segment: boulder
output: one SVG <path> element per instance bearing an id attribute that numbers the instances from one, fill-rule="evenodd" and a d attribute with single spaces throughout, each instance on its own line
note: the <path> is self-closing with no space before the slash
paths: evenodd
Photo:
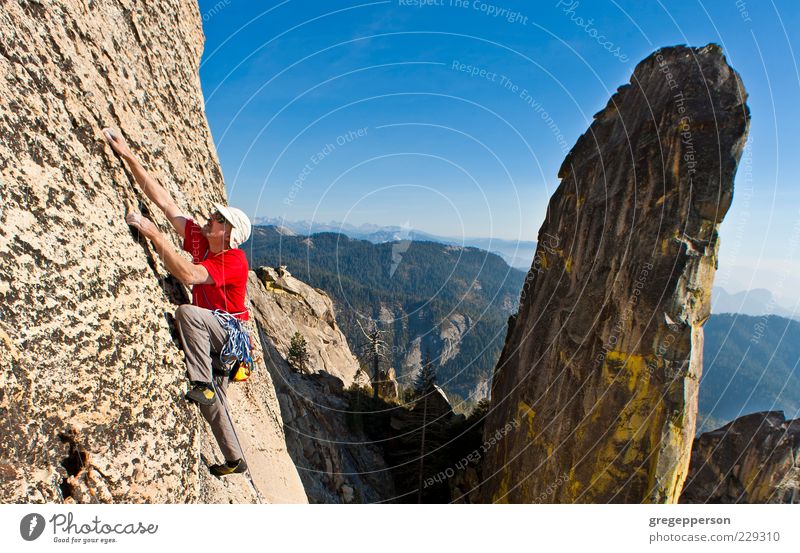
<path id="1" fill-rule="evenodd" d="M 739 418 L 714 431 L 703 433 L 694 440 L 688 477 L 680 499 L 680 503 L 800 503 L 800 419 L 786 420 L 782 411 L 773 411 L 750 414 Z"/>
<path id="2" fill-rule="evenodd" d="M 313 373 L 324 372 L 339 378 L 347 388 L 355 382 L 361 385 L 368 385 L 369 379 L 360 369 L 358 361 L 349 348 L 346 338 L 336 323 L 332 299 L 324 292 L 314 288 L 294 277 L 283 267 L 277 269 L 265 266 L 257 268 L 255 272 L 262 287 L 255 287 L 251 281 L 248 291 L 265 289 L 268 293 L 268 307 L 260 312 L 259 322 L 277 350 L 286 358 L 294 333 L 299 332 L 306 340 L 309 357 L 307 370 Z"/>
<path id="3" fill-rule="evenodd" d="M 391 367 L 387 370 L 378 369 L 378 378 L 375 384 L 378 389 L 378 395 L 383 398 L 392 399 L 397 399 L 399 396 L 399 384 L 396 377 L 396 373 L 395 368 Z"/>

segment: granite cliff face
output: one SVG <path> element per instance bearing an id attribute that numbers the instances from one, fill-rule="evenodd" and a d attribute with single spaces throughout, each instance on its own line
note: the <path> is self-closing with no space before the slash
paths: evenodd
<path id="1" fill-rule="evenodd" d="M 171 332 L 170 317 L 178 304 L 188 301 L 187 291 L 165 271 L 150 245 L 133 234 L 123 219 L 129 206 L 140 207 L 165 231 L 171 226 L 139 193 L 100 133 L 103 126 L 121 128 L 136 154 L 188 214 L 205 214 L 212 202 L 225 202 L 225 190 L 205 115 L 197 70 L 204 41 L 196 2 L 172 0 L 161 2 L 4 2 L 0 14 L 0 196 L 0 404 L 0 502 L 251 502 L 259 498 L 243 475 L 221 481 L 209 476 L 205 463 L 219 461 L 217 445 L 197 409 L 181 399 L 186 387 L 184 359 Z M 250 383 L 232 388 L 233 417 L 262 500 L 272 502 L 306 502 L 306 494 L 286 446 L 281 413 L 269 373 L 262 362 Z"/>
<path id="2" fill-rule="evenodd" d="M 696 438 L 693 445 L 689 472 L 683 492 L 680 498 L 680 503 L 800 503 L 800 419 L 786 420 L 782 411 L 774 411 L 751 414 L 741 417 L 718 429 L 703 434 Z"/>
<path id="3" fill-rule="evenodd" d="M 265 362 L 278 394 L 288 450 L 297 468 L 310 503 L 373 503 L 394 497 L 394 486 L 381 450 L 363 433 L 348 423 L 348 415 L 352 409 L 343 390 L 354 384 L 365 386 L 369 381 L 349 349 L 345 337 L 336 323 L 331 299 L 326 294 L 307 285 L 284 270 L 262 267 L 250 274 L 248 293 L 253 306 L 251 313 L 257 323 L 265 349 Z M 306 339 L 309 356 L 309 374 L 302 374 L 292 369 L 286 360 L 291 336 L 297 331 Z"/>
<path id="4" fill-rule="evenodd" d="M 748 131 L 749 116 L 743 84 L 715 44 L 700 48 L 677 47 L 660 49 L 637 65 L 630 83 L 619 88 L 566 158 L 559 172 L 561 183 L 551 199 L 539 236 L 536 255 L 522 292 L 519 311 L 511 321 L 504 349 L 495 371 L 484 435 L 489 437 L 511 420 L 521 423 L 486 454 L 483 467 L 483 501 L 494 502 L 676 502 L 687 473 L 695 423 L 698 381 L 702 370 L 702 324 L 708 316 L 718 241 L 717 230 L 732 201 L 734 175 Z"/>
<path id="5" fill-rule="evenodd" d="M 332 300 L 323 291 L 314 288 L 294 277 L 284 268 L 261 267 L 256 270 L 257 280 L 262 286 L 254 288 L 252 275 L 248 290 L 252 294 L 263 289 L 271 300 L 270 309 L 259 312 L 259 322 L 274 346 L 285 359 L 288 355 L 292 336 L 298 331 L 306 340 L 309 359 L 306 372 L 313 373 L 324 372 L 340 379 L 346 388 L 355 382 L 361 385 L 369 385 L 369 377 L 359 370 L 359 363 L 348 347 L 347 341 L 336 322 Z"/>

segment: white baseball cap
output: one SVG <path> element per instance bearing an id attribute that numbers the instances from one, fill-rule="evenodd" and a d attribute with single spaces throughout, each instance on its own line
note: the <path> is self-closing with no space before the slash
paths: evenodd
<path id="1" fill-rule="evenodd" d="M 231 247 L 235 248 L 242 244 L 250 237 L 251 231 L 251 222 L 245 213 L 241 210 L 236 208 L 224 206 L 220 204 L 214 204 L 214 208 L 232 225 L 233 229 L 230 236 Z"/>

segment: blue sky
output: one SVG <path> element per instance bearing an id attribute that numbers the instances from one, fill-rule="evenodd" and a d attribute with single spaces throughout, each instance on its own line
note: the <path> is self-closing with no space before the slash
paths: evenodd
<path id="1" fill-rule="evenodd" d="M 800 192 L 795 184 L 800 168 L 795 125 L 800 119 L 800 75 L 796 53 L 800 56 L 800 8 L 792 1 L 564 1 L 540 2 L 472 0 L 394 1 L 284 1 L 204 0 L 199 2 L 206 40 L 200 74 L 208 117 L 232 204 L 243 207 L 251 217 L 404 225 L 440 235 L 535 240 L 550 196 L 558 183 L 557 171 L 565 155 L 618 86 L 628 81 L 635 64 L 661 45 L 720 43 L 747 87 L 752 115 L 750 140 L 737 177 L 734 202 L 721 231 L 720 264 L 716 283 L 730 290 L 767 287 L 788 307 L 794 306 L 800 286 Z"/>

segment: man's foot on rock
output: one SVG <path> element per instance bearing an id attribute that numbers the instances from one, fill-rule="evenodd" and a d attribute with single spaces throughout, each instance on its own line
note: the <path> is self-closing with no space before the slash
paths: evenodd
<path id="1" fill-rule="evenodd" d="M 218 477 L 236 473 L 243 473 L 247 470 L 247 466 L 243 458 L 235 461 L 229 461 L 224 464 L 211 465 L 209 468 L 212 474 Z"/>
<path id="2" fill-rule="evenodd" d="M 194 387 L 190 391 L 186 393 L 185 398 L 201 405 L 212 405 L 217 400 L 214 392 L 208 383 L 196 383 Z"/>

